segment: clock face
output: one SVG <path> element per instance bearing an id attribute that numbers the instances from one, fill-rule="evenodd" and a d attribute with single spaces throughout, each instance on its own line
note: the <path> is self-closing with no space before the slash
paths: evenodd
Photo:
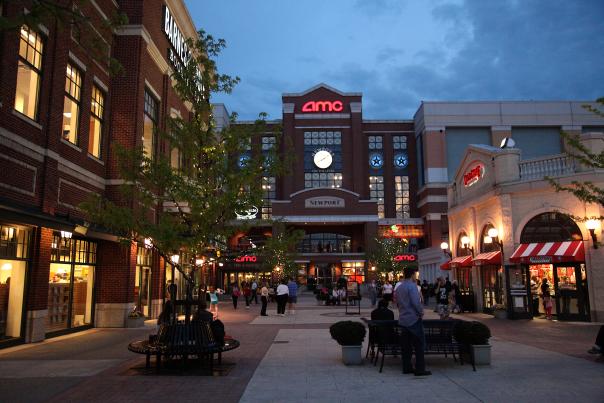
<path id="1" fill-rule="evenodd" d="M 317 167 L 321 169 L 325 169 L 332 165 L 333 159 L 333 157 L 330 151 L 326 150 L 318 150 L 314 155 L 313 159 L 314 163 Z"/>
<path id="2" fill-rule="evenodd" d="M 250 159 L 251 158 L 247 155 L 243 155 L 239 157 L 239 159 L 238 163 L 240 168 L 244 168 L 248 163 Z"/>
<path id="3" fill-rule="evenodd" d="M 408 164 L 408 156 L 405 154 L 396 154 L 394 158 L 394 165 L 399 168 L 405 168 Z"/>
<path id="4" fill-rule="evenodd" d="M 370 155 L 369 159 L 369 163 L 371 167 L 377 169 L 382 167 L 383 165 L 383 157 L 379 154 L 375 153 Z"/>

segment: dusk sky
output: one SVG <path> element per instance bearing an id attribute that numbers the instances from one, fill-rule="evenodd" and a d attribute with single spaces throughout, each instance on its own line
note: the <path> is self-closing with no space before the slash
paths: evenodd
<path id="1" fill-rule="evenodd" d="M 185 0 L 196 26 L 227 42 L 227 47 L 217 61 L 220 73 L 240 76 L 241 80 L 232 95 L 215 95 L 212 102 L 224 102 L 230 112 L 237 111 L 241 119 L 255 119 L 264 110 L 272 120 L 281 118 L 281 94 L 285 92 L 301 92 L 321 82 L 344 92 L 363 92 L 363 117 L 371 119 L 411 119 L 422 100 L 590 100 L 604 96 L 604 0 L 453 0 Z"/>

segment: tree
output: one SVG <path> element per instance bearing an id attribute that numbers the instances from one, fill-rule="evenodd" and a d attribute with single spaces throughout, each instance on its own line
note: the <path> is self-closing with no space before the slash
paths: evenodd
<path id="1" fill-rule="evenodd" d="M 392 238 L 375 238 L 374 248 L 368 253 L 368 259 L 376 268 L 376 270 L 379 274 L 389 276 L 391 272 L 394 277 L 402 273 L 403 269 L 406 267 L 416 266 L 417 263 L 400 261 L 393 260 L 395 256 L 407 253 L 408 242 L 406 239 Z"/>
<path id="2" fill-rule="evenodd" d="M 259 254 L 262 258 L 263 265 L 266 270 L 275 271 L 279 277 L 290 277 L 295 278 L 296 274 L 297 266 L 295 262 L 297 256 L 296 249 L 297 244 L 302 240 L 305 234 L 303 230 L 297 230 L 285 227 L 284 223 L 275 223 L 273 227 L 273 236 L 266 240 L 265 244 L 260 249 Z"/>
<path id="3" fill-rule="evenodd" d="M 570 185 L 565 186 L 560 184 L 558 180 L 550 177 L 545 177 L 554 188 L 558 192 L 562 191 L 571 193 L 582 202 L 587 203 L 596 203 L 604 208 L 604 188 L 601 187 L 589 181 L 584 182 L 572 181 Z M 563 131 L 562 130 L 561 135 L 566 143 L 570 146 L 567 153 L 577 161 L 587 167 L 595 169 L 604 169 L 604 150 L 598 153 L 594 153 L 582 143 L 579 135 L 572 135 Z M 598 116 L 604 118 L 604 98 L 600 98 L 596 100 L 598 106 L 584 105 L 584 108 Z M 589 218 L 583 217 L 573 217 L 575 220 L 584 221 Z M 604 217 L 589 217 L 602 220 Z"/>

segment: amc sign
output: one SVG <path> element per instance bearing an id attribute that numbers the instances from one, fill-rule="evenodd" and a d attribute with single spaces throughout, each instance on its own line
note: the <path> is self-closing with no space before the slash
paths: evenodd
<path id="1" fill-rule="evenodd" d="M 396 262 L 415 262 L 417 259 L 416 255 L 412 254 L 404 254 L 402 255 L 398 255 L 394 256 L 393 260 Z"/>
<path id="2" fill-rule="evenodd" d="M 468 172 L 463 175 L 463 182 L 465 187 L 469 187 L 473 185 L 477 182 L 483 177 L 485 172 L 485 165 L 479 162 L 472 166 L 472 167 Z"/>
<path id="3" fill-rule="evenodd" d="M 253 263 L 257 262 L 257 256 L 247 255 L 243 255 L 245 256 L 242 256 L 235 258 L 235 262 L 238 263 Z"/>
<path id="4" fill-rule="evenodd" d="M 302 112 L 343 112 L 343 105 L 342 101 L 307 101 L 302 107 Z"/>

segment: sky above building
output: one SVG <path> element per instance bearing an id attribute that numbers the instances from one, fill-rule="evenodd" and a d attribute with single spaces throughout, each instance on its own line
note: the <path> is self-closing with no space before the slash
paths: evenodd
<path id="1" fill-rule="evenodd" d="M 260 112 L 267 112 L 272 119 L 281 118 L 281 94 L 287 92 L 301 92 L 322 82 L 344 92 L 363 92 L 363 117 L 370 119 L 411 119 L 422 101 L 451 100 L 592 100 L 604 95 L 604 0 L 491 0 L 433 0 L 184 0 L 196 25 L 215 37 L 226 39 L 227 47 L 217 60 L 220 73 L 241 77 L 241 82 L 230 95 L 215 94 L 211 101 L 224 103 L 230 112 L 236 111 L 241 119 L 255 119 Z"/>

